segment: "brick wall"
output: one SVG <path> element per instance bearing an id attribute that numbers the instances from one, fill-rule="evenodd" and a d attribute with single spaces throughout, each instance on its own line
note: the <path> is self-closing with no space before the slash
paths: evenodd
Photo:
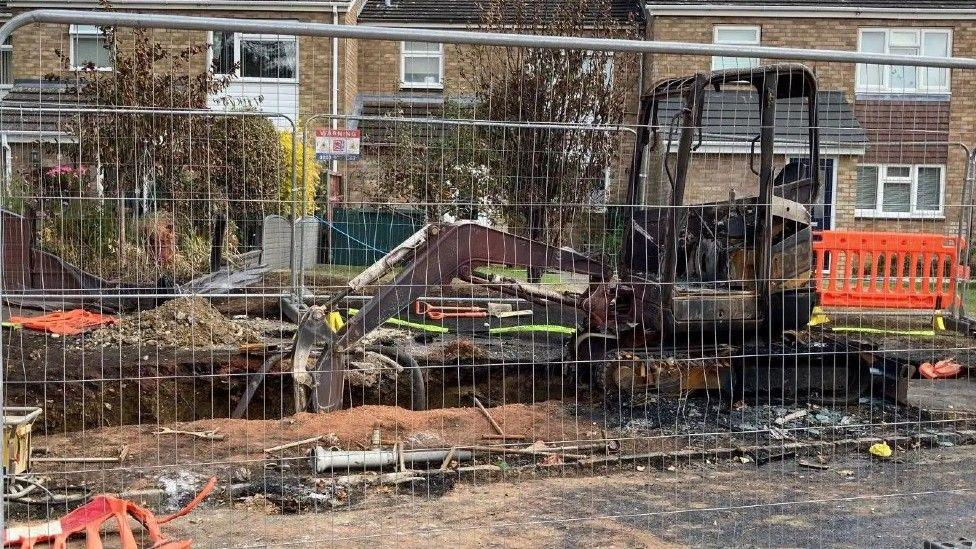
<path id="1" fill-rule="evenodd" d="M 359 91 L 364 94 L 391 95 L 404 92 L 413 94 L 424 93 L 423 89 L 401 87 L 400 77 L 401 67 L 401 42 L 369 40 L 359 44 L 358 69 L 358 81 Z M 464 63 L 470 60 L 472 48 L 467 46 L 444 44 L 444 90 L 434 89 L 428 92 L 449 97 L 468 93 L 462 74 Z"/>

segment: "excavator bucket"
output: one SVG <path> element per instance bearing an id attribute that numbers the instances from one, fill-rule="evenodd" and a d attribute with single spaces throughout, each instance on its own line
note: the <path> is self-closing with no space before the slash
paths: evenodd
<path id="1" fill-rule="evenodd" d="M 293 363 L 292 369 L 294 398 L 296 411 L 311 409 L 318 411 L 329 411 L 341 407 L 344 376 L 342 357 L 335 350 L 336 333 L 344 326 L 340 313 L 317 307 L 310 309 L 301 323 L 295 341 L 292 355 Z M 313 368 L 308 368 L 315 348 L 321 349 Z"/>

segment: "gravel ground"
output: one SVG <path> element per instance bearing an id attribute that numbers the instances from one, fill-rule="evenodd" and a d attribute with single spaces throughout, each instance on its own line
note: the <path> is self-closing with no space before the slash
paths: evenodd
<path id="1" fill-rule="evenodd" d="M 920 547 L 924 539 L 976 536 L 976 481 L 973 477 L 974 446 L 907 452 L 896 461 L 874 462 L 859 454 L 837 459 L 828 470 L 808 470 L 790 461 L 765 465 L 689 466 L 670 471 L 630 471 L 600 477 L 552 478 L 515 482 L 459 484 L 444 496 L 393 496 L 385 507 L 366 506 L 328 515 L 269 515 L 258 509 L 201 509 L 166 528 L 168 532 L 194 538 L 196 547 L 367 546 L 395 544 L 401 547 L 453 546 L 466 547 L 668 547 L 673 546 Z"/>

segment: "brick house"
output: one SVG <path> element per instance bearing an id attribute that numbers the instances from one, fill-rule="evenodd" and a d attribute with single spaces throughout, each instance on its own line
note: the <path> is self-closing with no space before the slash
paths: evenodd
<path id="1" fill-rule="evenodd" d="M 827 186 L 820 198 L 825 205 L 817 215 L 823 227 L 904 229 L 951 233 L 956 229 L 966 165 L 963 149 L 953 143 L 973 143 L 976 123 L 969 107 L 952 98 L 973 97 L 976 77 L 964 71 L 930 70 L 911 71 L 837 63 L 810 63 L 820 80 Z M 463 100 L 469 94 L 460 75 L 465 59 L 464 47 L 426 43 L 338 40 L 314 37 L 259 36 L 160 30 L 153 35 L 173 47 L 204 41 L 214 45 L 198 66 L 234 73 L 229 95 L 254 99 L 262 109 L 298 119 L 320 114 L 319 126 L 362 128 L 365 146 L 382 142 L 382 135 L 356 118 L 400 112 L 411 117 L 441 114 L 445 99 Z M 770 0 L 650 0 L 642 10 L 635 0 L 612 0 L 612 14 L 623 24 L 637 24 L 649 40 L 819 48 L 938 56 L 965 55 L 976 43 L 976 6 L 961 0 L 936 0 L 910 3 L 881 0 L 774 1 Z M 114 9 L 154 13 L 266 18 L 348 24 L 440 28 L 477 28 L 481 16 L 476 0 L 375 0 L 282 2 L 278 0 L 116 0 Z M 3 105 L 71 104 L 73 71 L 54 52 L 60 48 L 75 63 L 105 61 L 96 30 L 85 26 L 33 25 L 17 30 L 10 44 L 0 49 L 0 91 L 8 93 Z M 691 202 L 724 198 L 730 189 L 745 190 L 751 185 L 745 170 L 729 171 L 726 159 L 746 167 L 741 149 L 713 146 L 700 149 L 692 170 L 704 182 Z M 6 173 L 12 164 L 36 162 L 26 158 L 14 159 L 17 142 L 58 141 L 56 119 L 0 115 Z M 661 78 L 733 65 L 755 65 L 769 60 L 717 57 L 652 55 L 644 60 L 646 86 Z M 98 9 L 95 0 L 9 0 L 0 12 L 19 13 L 29 9 L 59 7 Z M 735 96 L 727 95 L 715 107 L 737 115 L 732 124 L 748 128 L 751 116 Z M 353 182 L 358 166 L 350 162 L 331 166 Z M 615 199 L 627 175 L 625 159 L 616 177 Z M 776 161 L 787 163 L 790 151 L 782 150 Z M 60 78 L 52 83 L 43 78 L 53 72 Z M 721 134 L 721 124 L 709 129 Z"/>
<path id="2" fill-rule="evenodd" d="M 975 96 L 976 76 L 960 70 L 898 68 L 851 64 L 804 62 L 816 71 L 821 89 L 833 99 L 821 116 L 827 126 L 840 124 L 868 138 L 860 154 L 856 149 L 826 151 L 828 188 L 821 199 L 826 205 L 821 221 L 823 227 L 956 233 L 966 169 L 965 152 L 956 143 L 972 144 L 976 135 L 976 118 L 965 99 Z M 970 1 L 950 0 L 899 2 L 888 0 L 829 0 L 784 2 L 768 0 L 651 0 L 647 1 L 648 38 L 656 40 L 830 49 L 939 57 L 969 56 L 976 45 L 976 6 Z M 649 80 L 721 67 L 756 65 L 767 61 L 761 59 L 651 55 Z M 734 173 L 714 173 L 716 156 L 698 159 L 703 172 L 713 171 L 712 183 L 724 188 L 742 183 Z M 838 122 L 844 111 L 852 111 L 856 121 Z"/>
<path id="3" fill-rule="evenodd" d="M 211 44 L 205 53 L 187 64 L 202 72 L 212 65 L 215 73 L 229 75 L 231 84 L 220 95 L 247 101 L 250 106 L 283 116 L 273 119 L 280 129 L 290 128 L 289 119 L 295 121 L 316 114 L 344 113 L 351 108 L 356 96 L 356 42 L 327 38 L 156 29 L 151 36 L 162 47 L 178 50 L 190 45 Z M 77 69 L 90 63 L 100 70 L 110 71 L 112 57 L 104 46 L 104 38 L 97 27 L 85 25 L 31 24 L 13 32 L 10 48 L 14 54 L 4 53 L 0 84 L 5 108 L 78 105 L 78 80 L 84 75 Z M 355 24 L 361 1 L 304 0 L 289 2 L 274 0 L 114 0 L 112 10 L 182 15 L 274 19 L 324 23 Z M 26 166 L 31 170 L 60 163 L 60 154 L 50 154 L 51 147 L 28 146 L 37 143 L 57 144 L 70 142 L 73 137 L 60 134 L 57 115 L 18 114 L 14 111 L 7 111 L 0 116 L 0 128 L 4 136 L 4 164 L 9 178 L 12 166 Z M 100 9 L 99 1 L 77 0 L 16 0 L 3 3 L 12 15 L 35 9 L 47 8 Z M 211 102 L 214 109 L 222 108 L 221 97 L 213 96 Z"/>

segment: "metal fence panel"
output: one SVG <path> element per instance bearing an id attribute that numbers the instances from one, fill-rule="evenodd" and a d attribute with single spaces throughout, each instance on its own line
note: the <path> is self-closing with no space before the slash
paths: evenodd
<path id="1" fill-rule="evenodd" d="M 41 10 L 13 17 L 0 31 L 13 36 L 16 82 L 0 101 L 2 384 L 4 419 L 3 523 L 8 529 L 59 519 L 104 491 L 141 504 L 161 517 L 193 502 L 189 516 L 162 525 L 163 536 L 216 547 L 394 543 L 407 545 L 816 546 L 916 545 L 963 534 L 974 502 L 971 470 L 974 413 L 971 264 L 974 156 L 969 108 L 976 59 L 949 56 L 952 35 L 939 28 L 821 28 L 817 43 L 881 40 L 883 54 L 805 48 L 807 26 L 786 38 L 763 26 L 763 46 L 711 44 L 712 27 L 655 24 L 655 40 L 636 40 L 633 25 L 604 26 L 563 12 L 561 31 L 580 24 L 597 37 L 548 37 L 549 28 L 486 17 L 479 32 L 342 25 L 337 12 L 307 21 Z M 139 541 L 160 542 L 150 525 Z M 40 535 L 20 528 L 6 537 Z"/>

